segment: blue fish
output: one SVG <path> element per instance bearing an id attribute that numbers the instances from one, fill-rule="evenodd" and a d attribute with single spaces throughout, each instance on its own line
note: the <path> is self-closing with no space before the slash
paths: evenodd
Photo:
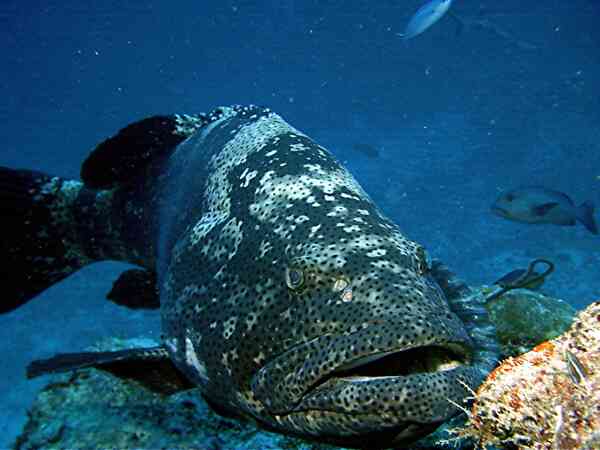
<path id="1" fill-rule="evenodd" d="M 404 40 L 412 38 L 422 33 L 443 17 L 450 7 L 453 0 L 431 0 L 419 8 L 409 21 L 402 36 Z"/>

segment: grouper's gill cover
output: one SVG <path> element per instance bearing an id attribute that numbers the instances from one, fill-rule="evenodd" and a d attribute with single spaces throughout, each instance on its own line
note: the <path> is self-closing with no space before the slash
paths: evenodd
<path id="1" fill-rule="evenodd" d="M 406 443 L 428 433 L 458 410 L 448 400 L 461 404 L 469 387 L 477 385 L 486 369 L 478 364 L 477 351 L 462 321 L 452 312 L 443 293 L 429 274 L 423 248 L 404 237 L 390 220 L 385 218 L 349 173 L 328 152 L 265 108 L 219 108 L 210 122 L 178 146 L 167 162 L 161 188 L 158 269 L 161 310 L 166 347 L 177 367 L 199 386 L 207 399 L 226 411 L 251 417 L 263 424 L 281 431 L 350 446 Z"/>

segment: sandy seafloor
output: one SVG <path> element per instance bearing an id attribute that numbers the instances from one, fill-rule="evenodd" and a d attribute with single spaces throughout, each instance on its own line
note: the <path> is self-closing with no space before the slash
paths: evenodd
<path id="1" fill-rule="evenodd" d="M 399 224 L 402 230 L 473 285 L 491 282 L 512 269 L 525 266 L 533 258 L 544 257 L 556 262 L 556 269 L 542 290 L 579 308 L 600 297 L 600 239 L 581 227 L 530 226 L 509 222 L 491 215 L 488 208 L 500 190 L 524 184 L 539 184 L 568 193 L 577 204 L 590 199 L 600 206 L 600 69 L 597 1 L 581 0 L 570 2 L 455 2 L 458 14 L 500 26 L 504 34 L 474 25 L 456 37 L 450 24 L 442 24 L 406 46 L 394 34 L 421 2 L 383 3 L 374 11 L 370 2 L 318 3 L 301 12 L 303 23 L 286 23 L 298 17 L 277 12 L 277 22 L 261 23 L 260 8 L 249 3 L 218 2 L 216 20 L 205 23 L 204 11 L 190 12 L 191 2 L 177 14 L 159 2 L 132 12 L 117 10 L 111 1 L 90 15 L 79 1 L 48 2 L 47 7 L 8 0 L 0 9 L 0 34 L 8 69 L 0 74 L 0 135 L 3 139 L 0 164 L 12 167 L 27 167 L 76 178 L 81 161 L 93 146 L 134 119 L 160 112 L 199 112 L 222 104 L 253 103 L 269 106 L 334 153 L 349 168 L 380 208 Z M 130 311 L 111 304 L 103 298 L 124 265 L 106 262 L 87 267 L 13 313 L 0 316 L 0 449 L 8 448 L 22 428 L 28 408 L 45 379 L 26 381 L 23 374 L 29 361 L 59 352 L 80 351 L 104 337 L 160 337 L 160 322 L 156 312 Z M 356 143 L 367 143 L 380 149 L 380 157 L 371 159 L 351 149 Z M 63 22 L 63 6 L 76 9 L 83 19 Z M 238 45 L 237 37 L 249 27 L 253 34 Z M 286 32 L 290 42 L 274 39 Z M 289 0 L 277 4 L 289 7 L 296 2 Z M 234 35 L 234 42 L 219 43 Z M 300 46 L 290 53 L 288 45 Z"/>

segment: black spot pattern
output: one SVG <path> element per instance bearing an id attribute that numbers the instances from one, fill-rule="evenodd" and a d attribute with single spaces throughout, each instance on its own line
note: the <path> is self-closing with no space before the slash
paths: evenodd
<path id="1" fill-rule="evenodd" d="M 225 409 L 251 416 L 268 426 L 290 433 L 351 446 L 376 435 L 389 444 L 417 438 L 456 412 L 447 397 L 459 403 L 467 394 L 459 379 L 472 386 L 479 375 L 469 361 L 473 352 L 469 335 L 428 272 L 424 248 L 403 236 L 394 223 L 385 218 L 347 171 L 329 153 L 270 111 L 255 107 L 221 108 L 218 118 L 178 147 L 167 166 L 162 187 L 159 264 L 162 315 L 167 347 L 176 365 L 200 386 L 204 395 Z M 383 363 L 360 363 L 375 355 L 388 355 Z M 301 283 L 290 285 L 290 271 L 300 275 Z M 439 368 L 445 362 L 453 362 L 446 370 Z"/>

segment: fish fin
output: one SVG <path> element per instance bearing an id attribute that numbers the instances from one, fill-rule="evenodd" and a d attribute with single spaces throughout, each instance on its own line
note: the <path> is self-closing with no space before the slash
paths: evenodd
<path id="1" fill-rule="evenodd" d="M 577 218 L 591 233 L 596 235 L 599 234 L 598 226 L 595 219 L 594 214 L 594 204 L 590 201 L 586 201 L 577 208 L 576 213 Z"/>
<path id="2" fill-rule="evenodd" d="M 429 274 L 442 290 L 447 298 L 450 299 L 465 297 L 470 293 L 471 289 L 465 281 L 461 279 L 454 273 L 441 260 L 432 258 Z"/>
<path id="3" fill-rule="evenodd" d="M 195 387 L 174 365 L 169 358 L 167 350 L 162 346 L 147 348 L 137 348 L 124 350 L 104 352 L 90 352 L 58 354 L 48 359 L 36 360 L 30 363 L 27 368 L 27 377 L 32 378 L 48 374 L 66 372 L 80 369 L 95 368 L 108 372 L 119 378 L 136 381 L 153 392 L 168 395 Z"/>
<path id="4" fill-rule="evenodd" d="M 152 176 L 160 167 L 162 161 L 170 155 L 177 145 L 206 123 L 206 115 L 201 114 L 193 116 L 177 115 L 154 116 L 135 122 L 120 130 L 116 135 L 105 140 L 96 147 L 84 162 L 81 169 L 81 178 L 87 187 L 98 189 L 109 189 L 129 182 L 139 176 L 144 175 Z"/>
<path id="5" fill-rule="evenodd" d="M 536 206 L 532 207 L 532 211 L 533 215 L 538 216 L 542 216 L 546 215 L 549 211 L 558 206 L 559 206 L 559 202 L 549 202 Z"/>
<path id="6" fill-rule="evenodd" d="M 0 236 L 0 254 L 2 258 L 2 296 L 0 300 L 0 313 L 6 313 L 22 305 L 53 284 L 58 282 L 90 262 L 82 253 L 71 237 L 75 234 L 70 222 L 72 199 L 83 186 L 80 182 L 65 180 L 38 172 L 0 167 L 0 213 L 2 217 L 2 232 Z"/>
<path id="7" fill-rule="evenodd" d="M 219 415 L 224 417 L 239 420 L 244 419 L 244 416 L 237 411 L 239 410 L 232 410 L 227 408 L 223 405 L 219 403 L 214 401 L 205 395 L 201 394 L 202 397 L 205 402 L 210 408 L 214 412 Z"/>
<path id="8" fill-rule="evenodd" d="M 157 284 L 156 272 L 142 269 L 131 269 L 122 273 L 119 277 L 113 284 L 111 291 L 107 295 L 108 299 L 117 304 L 132 309 L 156 309 L 160 307 L 159 294 Z"/>

